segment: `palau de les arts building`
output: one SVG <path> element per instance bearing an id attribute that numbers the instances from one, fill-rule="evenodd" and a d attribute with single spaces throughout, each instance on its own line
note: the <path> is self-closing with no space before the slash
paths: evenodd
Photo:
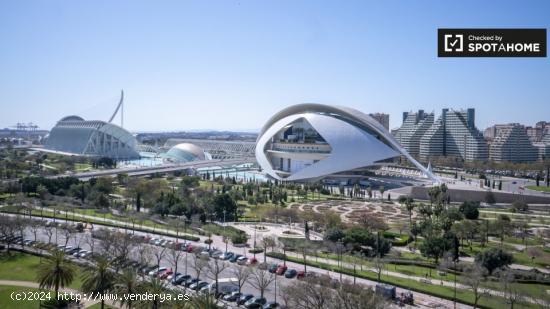
<path id="1" fill-rule="evenodd" d="M 383 125 L 370 116 L 351 108 L 310 103 L 294 105 L 282 110 L 269 119 L 259 134 L 255 151 L 257 162 L 268 175 L 275 179 L 282 181 L 305 181 L 319 179 L 329 175 L 338 174 L 389 162 L 394 158 L 402 156 L 412 163 L 427 177 L 434 181 L 438 180 L 432 173 L 413 158 L 394 138 Z"/>

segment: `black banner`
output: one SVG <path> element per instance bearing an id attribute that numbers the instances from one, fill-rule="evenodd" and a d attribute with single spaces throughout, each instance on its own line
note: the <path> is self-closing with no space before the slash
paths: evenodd
<path id="1" fill-rule="evenodd" d="M 438 29 L 438 57 L 547 57 L 547 38 L 546 29 Z"/>

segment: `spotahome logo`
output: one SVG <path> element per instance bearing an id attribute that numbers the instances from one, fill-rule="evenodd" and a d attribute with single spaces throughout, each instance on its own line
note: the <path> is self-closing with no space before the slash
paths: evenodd
<path id="1" fill-rule="evenodd" d="M 438 29 L 438 57 L 547 57 L 547 38 L 546 29 Z"/>

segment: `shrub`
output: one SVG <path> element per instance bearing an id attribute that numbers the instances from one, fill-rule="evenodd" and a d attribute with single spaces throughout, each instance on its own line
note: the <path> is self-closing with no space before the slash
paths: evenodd
<path id="1" fill-rule="evenodd" d="M 246 234 L 246 233 L 238 233 L 231 236 L 231 240 L 233 244 L 242 244 L 247 242 L 248 238 Z"/>
<path id="2" fill-rule="evenodd" d="M 475 261 L 479 263 L 488 270 L 490 275 L 496 269 L 511 264 L 513 261 L 513 256 L 509 253 L 499 248 L 491 248 L 476 254 Z"/>

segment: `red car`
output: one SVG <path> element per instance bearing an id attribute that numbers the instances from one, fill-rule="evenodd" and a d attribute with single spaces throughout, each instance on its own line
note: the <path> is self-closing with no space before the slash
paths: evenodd
<path id="1" fill-rule="evenodd" d="M 304 278 L 306 274 L 305 271 L 301 270 L 302 271 L 298 271 L 297 274 L 296 278 L 299 279 L 300 279 Z"/>
<path id="2" fill-rule="evenodd" d="M 165 271 L 158 274 L 157 277 L 161 279 L 166 279 L 169 275 L 173 274 L 173 272 L 171 268 L 170 268 L 166 270 Z"/>
<path id="3" fill-rule="evenodd" d="M 250 259 L 249 257 L 246 263 L 248 265 L 253 265 L 257 263 L 259 261 L 256 258 L 252 257 Z"/>
<path id="4" fill-rule="evenodd" d="M 286 273 L 287 267 L 288 266 L 280 265 L 279 266 L 276 271 L 276 274 L 279 275 L 284 275 L 285 271 Z"/>
<path id="5" fill-rule="evenodd" d="M 188 253 L 192 253 L 193 251 L 193 247 L 190 243 L 187 247 L 187 251 Z"/>

